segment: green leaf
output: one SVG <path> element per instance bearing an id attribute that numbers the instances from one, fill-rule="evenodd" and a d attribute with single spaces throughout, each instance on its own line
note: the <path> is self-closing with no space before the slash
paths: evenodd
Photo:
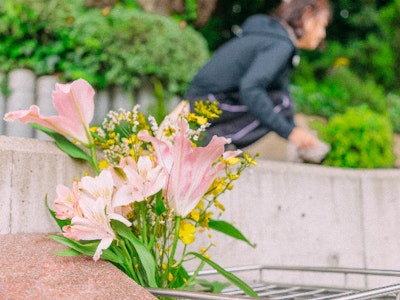
<path id="1" fill-rule="evenodd" d="M 131 231 L 127 226 L 120 222 L 115 220 L 111 221 L 112 226 L 116 233 L 127 240 L 135 249 L 137 253 L 140 262 L 145 271 L 147 277 L 148 283 L 150 287 L 157 287 L 156 279 L 156 263 L 154 258 L 151 252 L 147 248 Z"/>
<path id="2" fill-rule="evenodd" d="M 174 277 L 174 281 L 172 282 L 170 282 L 169 288 L 180 288 L 186 285 L 187 281 L 190 277 L 185 268 L 181 265 L 180 265 L 173 271 Z"/>
<path id="3" fill-rule="evenodd" d="M 209 265 L 233 284 L 239 288 L 249 296 L 252 297 L 258 297 L 257 293 L 247 284 L 242 280 L 232 273 L 228 271 L 227 271 L 216 263 L 207 258 L 200 254 L 195 252 L 191 252 L 187 254 L 190 254 L 198 258 Z"/>
<path id="4" fill-rule="evenodd" d="M 155 205 L 156 212 L 158 216 L 162 215 L 166 210 L 165 204 L 162 195 L 162 191 L 160 191 L 156 196 L 156 207 Z"/>
<path id="5" fill-rule="evenodd" d="M 230 284 L 228 283 L 224 283 L 216 281 L 211 282 L 206 280 L 201 279 L 196 279 L 196 283 L 208 289 L 209 292 L 214 293 L 221 294 L 224 289 L 228 287 L 229 287 Z"/>
<path id="6" fill-rule="evenodd" d="M 67 225 L 70 225 L 71 221 L 70 219 L 65 220 L 61 220 L 56 217 L 56 212 L 51 209 L 48 204 L 48 199 L 46 194 L 45 200 L 45 204 L 47 208 L 51 215 L 58 225 L 61 230 L 62 230 L 63 227 Z"/>
<path id="7" fill-rule="evenodd" d="M 52 130 L 42 126 L 35 123 L 29 123 L 31 126 L 42 131 L 47 134 L 54 139 L 55 142 L 58 147 L 64 152 L 73 158 L 85 160 L 92 164 L 93 164 L 92 159 L 86 152 L 77 146 L 64 136 Z"/>
<path id="8" fill-rule="evenodd" d="M 78 256 L 82 254 L 78 251 L 71 248 L 66 248 L 68 249 L 64 249 L 55 253 L 56 255 L 61 256 Z"/>
<path id="9" fill-rule="evenodd" d="M 86 255 L 93 256 L 96 250 L 99 243 L 99 241 L 92 242 L 84 244 L 83 244 L 79 242 L 60 235 L 51 235 L 50 238 L 77 251 L 81 253 Z"/>
<path id="10" fill-rule="evenodd" d="M 81 243 L 78 241 L 64 237 L 65 236 L 55 235 L 51 235 L 50 238 L 62 244 L 67 246 L 72 249 L 82 254 L 88 255 L 89 256 L 93 256 L 95 252 L 100 241 L 92 241 L 85 243 Z M 105 249 L 102 253 L 101 258 L 116 264 L 121 264 L 124 262 L 109 249 Z"/>
<path id="11" fill-rule="evenodd" d="M 238 229 L 231 224 L 225 221 L 219 220 L 210 220 L 208 224 L 211 229 L 218 231 L 236 239 L 243 241 L 250 245 L 250 246 L 255 247 L 255 244 L 251 243 Z"/>

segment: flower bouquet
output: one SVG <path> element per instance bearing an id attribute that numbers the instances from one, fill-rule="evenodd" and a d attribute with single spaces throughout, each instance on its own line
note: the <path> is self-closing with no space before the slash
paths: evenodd
<path id="1" fill-rule="evenodd" d="M 69 247 L 57 254 L 66 256 L 89 255 L 96 261 L 101 258 L 109 261 L 141 285 L 145 287 L 173 288 L 190 289 L 197 283 L 196 274 L 207 264 L 252 297 L 257 295 L 248 285 L 210 259 L 208 251 L 213 245 L 212 240 L 197 252 L 189 249 L 197 234 L 216 230 L 252 245 L 234 226 L 227 222 L 213 218 L 213 214 L 224 212 L 224 207 L 218 200 L 219 196 L 232 188 L 232 182 L 238 179 L 244 169 L 251 165 L 255 165 L 254 158 L 240 151 L 225 151 L 225 145 L 229 143 L 229 139 L 214 136 L 208 145 L 200 146 L 199 141 L 210 119 L 218 117 L 220 113 L 215 102 L 197 102 L 194 114 L 189 111 L 188 103 L 183 101 L 158 125 L 152 116 L 146 117 L 136 105 L 131 111 L 122 110 L 110 111 L 100 126 L 90 126 L 94 112 L 94 90 L 86 80 L 80 79 L 68 84 L 57 84 L 53 96 L 53 102 L 59 116 L 41 116 L 39 107 L 34 105 L 27 110 L 6 113 L 5 120 L 27 123 L 51 136 L 59 148 L 74 158 L 87 161 L 91 167 L 87 175 L 74 181 L 70 187 L 59 184 L 56 188 L 57 197 L 54 202 L 54 209 L 48 209 L 62 230 L 62 234 L 50 236 L 56 241 Z M 184 267 L 185 261 L 199 259 L 198 267 L 191 276 Z"/>

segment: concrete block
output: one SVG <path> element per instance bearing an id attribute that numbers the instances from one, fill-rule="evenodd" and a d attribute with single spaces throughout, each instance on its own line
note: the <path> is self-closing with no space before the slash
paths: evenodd
<path id="1" fill-rule="evenodd" d="M 370 173 L 364 177 L 362 182 L 363 188 L 363 209 L 364 213 L 363 230 L 365 239 L 366 265 L 369 268 L 375 268 L 400 270 L 400 217 L 400 188 L 399 184 L 400 180 L 400 175 L 397 170 L 387 171 L 378 171 L 374 173 Z M 379 278 L 369 279 L 369 284 L 373 286 L 378 286 L 387 283 Z M 392 279 L 391 283 L 396 283 L 396 278 Z"/>
<path id="2" fill-rule="evenodd" d="M 17 69 L 10 72 L 8 76 L 8 82 L 11 93 L 7 100 L 6 111 L 8 112 L 18 110 L 22 110 L 29 109 L 30 106 L 34 104 L 35 98 L 35 77 L 32 71 L 25 69 Z M 21 124 L 17 122 L 6 122 L 6 135 L 10 136 L 29 137 L 33 137 L 33 129 L 29 126 Z"/>
<path id="3" fill-rule="evenodd" d="M 86 165 L 70 158 L 64 153 L 57 148 L 53 142 L 45 142 L 34 139 L 14 138 L 0 136 L 0 157 L 2 160 L 2 164 L 7 163 L 8 169 L 2 168 L 2 177 L 6 179 L 2 182 L 1 193 L 9 196 L 1 199 L 2 206 L 9 206 L 8 212 L 10 220 L 9 232 L 2 233 L 26 233 L 49 232 L 57 231 L 58 227 L 50 215 L 45 205 L 45 198 L 47 194 L 50 206 L 56 197 L 55 188 L 60 183 L 68 186 L 72 186 L 72 182 L 75 177 L 82 177 L 85 170 L 90 170 Z"/>
<path id="4" fill-rule="evenodd" d="M 129 95 L 120 88 L 114 88 L 112 91 L 112 103 L 111 108 L 116 111 L 122 108 L 126 110 L 130 110 L 133 108 L 133 104 Z"/>
<path id="5" fill-rule="evenodd" d="M 55 86 L 57 82 L 57 77 L 53 76 L 42 76 L 37 78 L 36 87 L 36 103 L 40 108 L 41 113 L 46 116 L 57 115 L 58 113 L 54 107 L 53 102 L 52 96 L 52 92 L 55 90 Z M 35 137 L 41 140 L 52 140 L 48 135 L 39 130 L 34 130 L 35 133 Z"/>
<path id="6" fill-rule="evenodd" d="M 12 199 L 11 190 L 11 181 L 12 177 L 10 173 L 12 169 L 12 151 L 0 151 L 0 160 L 1 164 L 0 173 L 0 190 L 1 194 L 0 201 L 0 234 L 5 234 L 11 232 L 11 197 Z M 0 136 L 0 143 L 3 143 L 6 139 L 2 136 Z"/>
<path id="7" fill-rule="evenodd" d="M 106 115 L 111 109 L 111 105 L 110 96 L 108 92 L 109 91 L 101 91 L 95 94 L 95 110 L 94 117 L 92 122 L 93 126 L 95 124 L 99 125 L 103 121 L 106 116 Z"/>
<path id="8" fill-rule="evenodd" d="M 141 111 L 146 112 L 152 112 L 151 106 L 155 106 L 156 101 L 155 97 L 151 89 L 151 85 L 150 84 L 146 84 L 141 87 L 137 93 L 136 97 L 137 101 L 137 104 L 139 104 L 141 108 Z"/>

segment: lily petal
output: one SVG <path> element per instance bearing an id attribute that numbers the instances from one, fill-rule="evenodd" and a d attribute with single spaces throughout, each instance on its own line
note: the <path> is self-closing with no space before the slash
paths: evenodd
<path id="1" fill-rule="evenodd" d="M 56 89 L 53 93 L 53 104 L 59 114 L 58 116 L 50 116 L 48 117 L 41 115 L 39 106 L 32 105 L 29 110 L 20 110 L 7 113 L 4 118 L 5 121 L 18 121 L 23 124 L 30 123 L 34 123 L 50 129 L 65 136 L 76 140 L 85 145 L 91 144 L 91 137 L 88 124 L 92 121 L 94 112 L 94 91 L 90 84 L 83 79 L 79 79 L 69 84 L 56 84 Z"/>

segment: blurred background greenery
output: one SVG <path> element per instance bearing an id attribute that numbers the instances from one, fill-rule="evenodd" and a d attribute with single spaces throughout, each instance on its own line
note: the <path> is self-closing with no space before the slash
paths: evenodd
<path id="1" fill-rule="evenodd" d="M 37 75 L 55 74 L 63 81 L 85 78 L 98 89 L 120 87 L 132 92 L 146 82 L 152 82 L 156 94 L 166 97 L 173 95 L 182 96 L 191 78 L 217 47 L 234 36 L 244 19 L 255 13 L 267 13 L 276 7 L 278 0 L 71 0 L 48 0 L 44 2 L 33 0 L 2 0 L 0 4 L 0 72 L 6 74 L 16 68 L 29 68 Z M 294 72 L 292 92 L 297 104 L 297 112 L 324 117 L 328 122 L 334 117 L 344 116 L 350 109 L 361 105 L 389 121 L 389 126 L 384 125 L 386 131 L 400 133 L 400 13 L 400 0 L 331 0 L 334 11 L 334 19 L 328 28 L 326 45 L 322 50 L 301 53 L 302 59 L 300 65 Z M 365 110 L 351 111 L 352 117 L 356 113 L 367 114 Z M 387 155 L 383 150 L 372 155 Z M 387 147 L 392 148 L 394 143 L 390 142 Z M 374 167 L 388 167 L 378 164 Z M 2 87 L 8 86 L 3 82 Z"/>

